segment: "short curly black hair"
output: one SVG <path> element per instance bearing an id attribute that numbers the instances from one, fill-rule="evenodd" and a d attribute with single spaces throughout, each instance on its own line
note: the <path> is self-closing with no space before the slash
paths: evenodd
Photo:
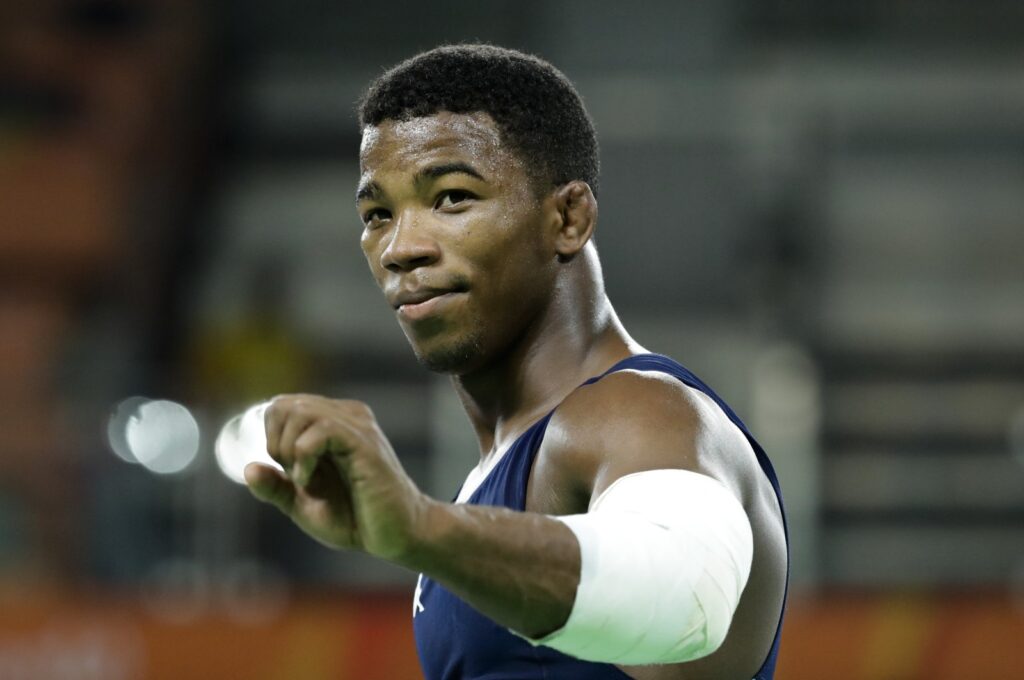
<path id="1" fill-rule="evenodd" d="M 597 194 L 599 171 L 598 146 L 594 127 L 579 94 L 567 77 L 549 63 L 537 57 L 513 50 L 485 44 L 444 45 L 419 54 L 393 67 L 372 83 L 358 105 L 360 128 L 387 120 L 405 120 L 446 111 L 457 113 L 487 112 L 496 123 L 503 143 L 527 162 L 538 189 L 562 185 L 573 180 L 584 180 Z"/>

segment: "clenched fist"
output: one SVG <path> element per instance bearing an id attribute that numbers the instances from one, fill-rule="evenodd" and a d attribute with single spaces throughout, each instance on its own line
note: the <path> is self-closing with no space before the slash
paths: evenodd
<path id="1" fill-rule="evenodd" d="M 268 454 L 284 468 L 284 473 L 266 465 L 251 462 L 245 469 L 245 480 L 254 496 L 276 506 L 308 534 L 330 547 L 361 550 L 373 555 L 398 562 L 414 547 L 431 500 L 420 491 L 404 471 L 369 407 L 360 401 L 335 400 L 313 395 L 283 395 L 275 398 L 266 410 L 265 423 Z"/>

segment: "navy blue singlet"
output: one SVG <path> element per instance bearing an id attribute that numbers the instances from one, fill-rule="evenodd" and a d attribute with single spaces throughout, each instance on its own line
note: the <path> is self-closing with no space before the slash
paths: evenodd
<path id="1" fill-rule="evenodd" d="M 414 626 L 417 649 L 426 680 L 623 680 L 629 677 L 612 664 L 583 661 L 543 646 L 534 647 L 484 616 L 433 580 L 421 574 L 413 606 Z M 553 411 L 535 423 L 516 440 L 467 501 L 471 504 L 499 506 L 521 511 L 525 509 L 527 485 L 533 462 Z M 609 373 L 626 369 L 667 373 L 712 398 L 747 438 L 782 507 L 781 489 L 772 465 L 764 451 L 733 411 L 711 389 L 684 367 L 667 357 L 655 354 L 631 356 L 618 363 L 603 374 L 587 380 L 584 385 L 593 383 Z M 781 612 L 774 642 L 754 680 L 772 680 L 775 670 L 782 620 Z"/>

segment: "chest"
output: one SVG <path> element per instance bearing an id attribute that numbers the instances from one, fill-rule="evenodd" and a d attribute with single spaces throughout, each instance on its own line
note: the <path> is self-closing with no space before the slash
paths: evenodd
<path id="1" fill-rule="evenodd" d="M 431 579 L 421 576 L 418 582 L 413 608 L 413 621 L 417 650 L 426 680 L 548 680 L 622 680 L 630 678 L 613 665 L 582 661 L 545 647 L 535 647 L 482 615 Z"/>
<path id="2" fill-rule="evenodd" d="M 552 515 L 562 515 L 586 512 L 590 493 L 577 481 L 583 477 L 583 471 L 577 470 L 561 461 L 544 445 L 544 437 L 550 414 L 537 422 L 506 450 L 486 463 L 471 470 L 460 489 L 456 502 L 505 507 L 516 510 Z"/>

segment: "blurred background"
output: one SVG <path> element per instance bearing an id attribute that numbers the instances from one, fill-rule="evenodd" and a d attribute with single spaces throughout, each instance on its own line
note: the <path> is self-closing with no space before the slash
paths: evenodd
<path id="1" fill-rule="evenodd" d="M 367 82 L 397 61 L 444 42 L 487 41 L 538 53 L 576 82 L 595 121 L 602 147 L 600 249 L 611 299 L 633 336 L 650 349 L 672 355 L 707 380 L 746 420 L 775 461 L 785 491 L 792 538 L 792 589 L 778 677 L 847 679 L 1024 678 L 1024 67 L 1024 4 L 1013 0 L 742 0 L 624 3 L 601 0 L 390 3 L 160 0 L 5 0 L 0 18 L 0 679 L 345 678 L 400 680 L 419 677 L 409 624 L 413 573 L 320 548 L 239 485 L 239 449 L 223 443 L 245 409 L 279 392 L 300 391 L 363 399 L 373 407 L 411 476 L 433 496 L 450 498 L 479 453 L 448 382 L 420 369 L 362 260 L 354 204 L 359 136 L 353 108 Z"/>

